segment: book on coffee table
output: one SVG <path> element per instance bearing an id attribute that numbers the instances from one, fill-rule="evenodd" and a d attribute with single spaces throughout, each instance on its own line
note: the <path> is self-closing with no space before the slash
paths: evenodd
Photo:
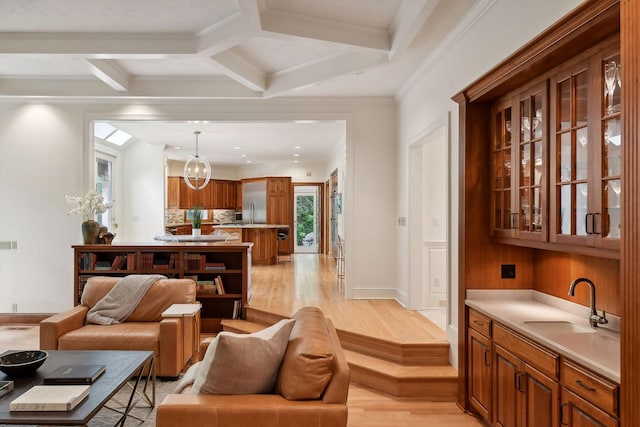
<path id="1" fill-rule="evenodd" d="M 10 411 L 69 411 L 73 409 L 89 395 L 90 386 L 86 385 L 39 385 L 33 387 L 21 395 L 17 398 L 10 402 Z"/>
<path id="2" fill-rule="evenodd" d="M 45 376 L 43 380 L 43 384 L 48 385 L 75 385 L 90 384 L 98 378 L 101 374 L 105 372 L 105 365 L 62 365 L 51 373 Z"/>

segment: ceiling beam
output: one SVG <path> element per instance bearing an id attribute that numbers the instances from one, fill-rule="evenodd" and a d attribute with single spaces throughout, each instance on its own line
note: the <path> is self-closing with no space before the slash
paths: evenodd
<path id="1" fill-rule="evenodd" d="M 391 26 L 391 31 L 393 35 L 389 59 L 394 59 L 401 53 L 405 51 L 416 36 L 424 24 L 429 18 L 441 0 L 404 0 L 397 12 Z"/>
<path id="2" fill-rule="evenodd" d="M 216 64 L 217 68 L 221 69 L 224 74 L 230 78 L 254 91 L 264 91 L 266 88 L 266 76 L 260 69 L 244 59 L 239 55 L 229 50 L 216 55 L 209 59 Z"/>
<path id="3" fill-rule="evenodd" d="M 115 92 L 100 81 L 92 78 L 57 79 L 53 78 L 0 78 L 0 98 L 40 97 L 55 98 L 76 98 L 83 99 L 88 97 L 98 99 L 203 99 L 253 99 L 262 97 L 262 93 L 254 91 L 225 77 L 213 78 L 194 78 L 177 80 L 169 78 L 140 79 L 131 77 L 128 92 Z"/>
<path id="4" fill-rule="evenodd" d="M 161 59 L 171 55 L 192 55 L 196 53 L 196 38 L 189 34 L 143 34 L 121 33 L 6 33 L 0 33 L 0 54 L 12 54 L 49 55 L 54 54 L 73 55 L 77 57 L 103 59 L 134 58 L 144 58 Z"/>
<path id="5" fill-rule="evenodd" d="M 211 57 L 234 47 L 251 38 L 254 34 L 246 30 L 246 25 L 242 14 L 239 12 L 219 22 L 203 31 L 198 34 L 197 51 L 202 56 Z"/>
<path id="6" fill-rule="evenodd" d="M 269 76 L 268 81 L 268 87 L 265 93 L 265 98 L 276 96 L 284 92 L 310 85 L 323 81 L 331 79 L 344 74 L 355 73 L 359 71 L 386 61 L 387 55 L 382 52 L 376 55 L 353 52 L 343 52 L 300 66 L 285 72 L 278 72 Z"/>
<path id="7" fill-rule="evenodd" d="M 130 75 L 113 60 L 95 59 L 89 59 L 88 62 L 90 71 L 98 78 L 115 90 L 120 92 L 124 92 L 128 91 Z"/>
<path id="8" fill-rule="evenodd" d="M 305 38 L 333 43 L 354 48 L 388 52 L 391 47 L 391 39 L 389 34 L 386 30 L 356 25 L 294 13 L 277 10 L 266 10 L 261 15 L 262 28 L 263 34 L 268 35 Z"/>

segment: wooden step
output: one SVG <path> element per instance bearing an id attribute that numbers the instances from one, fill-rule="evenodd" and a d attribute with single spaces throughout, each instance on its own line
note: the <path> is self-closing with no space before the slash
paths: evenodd
<path id="1" fill-rule="evenodd" d="M 224 332 L 225 331 L 237 333 L 252 333 L 257 332 L 269 326 L 261 323 L 257 323 L 245 320 L 240 320 L 224 319 L 220 322 Z"/>
<path id="2" fill-rule="evenodd" d="M 457 401 L 457 370 L 448 365 L 438 366 L 405 366 L 386 360 L 381 359 L 357 352 L 348 350 L 344 350 L 351 372 L 351 381 L 357 384 L 372 388 L 397 397 L 417 397 L 429 401 Z"/>
<path id="3" fill-rule="evenodd" d="M 341 344 L 344 349 L 350 350 L 403 365 L 437 366 L 449 364 L 449 354 L 450 344 L 446 341 L 436 341 L 416 343 L 397 342 L 378 338 L 353 332 L 346 331 L 337 329 L 337 333 L 340 339 Z"/>
<path id="4" fill-rule="evenodd" d="M 266 325 L 270 325 L 274 324 L 283 319 L 291 317 L 283 314 L 275 313 L 246 305 L 244 309 L 245 320 L 260 324 Z"/>

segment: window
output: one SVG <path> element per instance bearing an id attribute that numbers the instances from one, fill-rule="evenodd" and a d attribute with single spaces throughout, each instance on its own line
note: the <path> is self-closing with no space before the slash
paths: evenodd
<path id="1" fill-rule="evenodd" d="M 113 191 L 114 187 L 113 182 L 113 167 L 114 157 L 102 153 L 96 152 L 96 189 L 103 198 L 105 202 L 113 201 Z M 113 229 L 113 209 L 109 209 L 104 213 L 97 215 L 97 222 L 111 230 Z"/>

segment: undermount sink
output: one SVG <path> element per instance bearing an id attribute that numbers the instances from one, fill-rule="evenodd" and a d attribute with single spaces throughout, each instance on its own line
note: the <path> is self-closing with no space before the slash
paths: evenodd
<path id="1" fill-rule="evenodd" d="M 585 325 L 586 326 L 567 321 L 524 321 L 525 325 L 543 333 L 596 333 L 595 329 Z"/>

